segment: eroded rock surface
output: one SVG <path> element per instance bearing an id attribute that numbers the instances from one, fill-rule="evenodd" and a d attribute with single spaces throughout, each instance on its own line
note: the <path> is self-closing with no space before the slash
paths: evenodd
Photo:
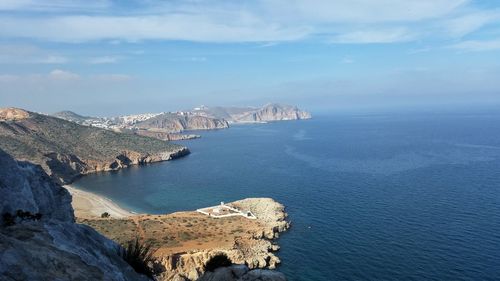
<path id="1" fill-rule="evenodd" d="M 0 219 L 0 280 L 7 280 L 147 280 L 144 276 L 137 274 L 117 253 L 117 244 L 103 236 L 88 226 L 76 224 L 74 220 L 73 210 L 71 206 L 71 197 L 67 191 L 59 185 L 53 182 L 49 177 L 40 167 L 27 163 L 16 161 L 0 149 L 0 210 L 2 215 Z"/>

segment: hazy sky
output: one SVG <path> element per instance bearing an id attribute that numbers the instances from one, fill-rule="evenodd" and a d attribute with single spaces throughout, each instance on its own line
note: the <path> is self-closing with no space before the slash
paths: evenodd
<path id="1" fill-rule="evenodd" d="M 182 109 L 201 104 L 212 105 L 256 105 L 271 101 L 291 103 L 313 110 L 341 110 L 357 108 L 484 104 L 500 104 L 500 3 L 496 0 L 299 0 L 213 1 L 209 0 L 165 1 L 139 0 L 132 1 L 84 0 L 0 0 L 0 107 L 13 106 L 46 112 L 68 109 L 85 114 L 108 115 Z"/>

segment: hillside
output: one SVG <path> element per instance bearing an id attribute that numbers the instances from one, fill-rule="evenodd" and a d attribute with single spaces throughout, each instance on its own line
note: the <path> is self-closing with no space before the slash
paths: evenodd
<path id="1" fill-rule="evenodd" d="M 190 153 L 187 148 L 156 139 L 130 134 L 124 134 L 102 129 L 81 125 L 61 119 L 18 109 L 8 108 L 10 109 L 0 109 L 0 148 L 4 150 L 18 159 L 25 160 L 38 164 L 52 177 L 60 183 L 69 183 L 77 176 L 98 171 L 116 170 L 131 165 L 168 160 Z"/>
<path id="2" fill-rule="evenodd" d="M 312 114 L 301 110 L 295 106 L 271 103 L 258 108 L 252 107 L 208 107 L 204 106 L 194 109 L 191 113 L 196 115 L 214 118 L 222 118 L 232 123 L 246 123 L 265 122 L 278 121 L 293 120 L 310 119 Z"/>
<path id="3" fill-rule="evenodd" d="M 141 129 L 155 131 L 162 131 L 166 132 L 175 133 L 181 132 L 187 130 L 200 130 L 223 129 L 228 128 L 229 126 L 227 121 L 223 119 L 212 118 L 203 116 L 199 116 L 187 114 L 165 113 L 135 124 L 135 127 Z"/>

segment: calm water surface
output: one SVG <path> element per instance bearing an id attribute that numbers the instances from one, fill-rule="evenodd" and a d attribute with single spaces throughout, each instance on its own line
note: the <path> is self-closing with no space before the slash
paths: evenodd
<path id="1" fill-rule="evenodd" d="M 236 126 L 227 130 L 202 132 L 203 139 L 181 142 L 193 151 L 188 157 L 170 162 L 87 176 L 76 182 L 76 186 L 108 197 L 123 206 L 139 212 L 160 213 L 188 210 L 249 197 L 271 197 L 286 205 L 293 227 L 278 240 L 282 248 L 278 254 L 283 264 L 278 268 L 293 280 L 500 280 L 500 114 L 458 114 L 436 115 L 319 116 L 312 120 Z"/>

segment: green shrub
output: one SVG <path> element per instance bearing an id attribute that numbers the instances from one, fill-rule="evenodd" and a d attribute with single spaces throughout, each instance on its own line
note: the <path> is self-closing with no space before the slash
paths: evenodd
<path id="1" fill-rule="evenodd" d="M 210 259 L 207 262 L 204 267 L 205 271 L 209 271 L 213 272 L 216 269 L 222 267 L 227 267 L 232 265 L 232 262 L 228 256 L 224 253 L 218 253 Z"/>
<path id="2" fill-rule="evenodd" d="M 120 256 L 138 273 L 143 274 L 153 279 L 155 274 L 154 270 L 152 266 L 156 260 L 153 255 L 155 251 L 152 247 L 151 243 L 141 243 L 138 237 L 136 239 L 128 242 L 124 247 L 120 247 L 119 252 Z"/>
<path id="3" fill-rule="evenodd" d="M 107 212 L 105 212 L 101 214 L 101 218 L 109 218 L 110 216 L 111 215 Z"/>

